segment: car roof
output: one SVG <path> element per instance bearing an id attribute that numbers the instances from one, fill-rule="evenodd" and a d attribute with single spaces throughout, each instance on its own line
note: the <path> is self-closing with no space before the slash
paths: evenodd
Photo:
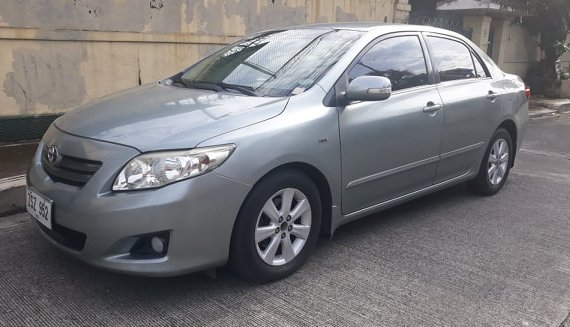
<path id="1" fill-rule="evenodd" d="M 344 22 L 340 23 L 328 23 L 303 25 L 287 28 L 284 29 L 313 29 L 336 30 L 355 30 L 371 34 L 375 37 L 376 36 L 392 33 L 405 32 L 425 32 L 445 35 L 454 37 L 464 41 L 466 43 L 484 60 L 492 75 L 495 76 L 504 73 L 492 60 L 488 55 L 470 40 L 461 34 L 448 30 L 430 26 L 388 23 L 370 22 Z"/>
<path id="2" fill-rule="evenodd" d="M 286 29 L 330 29 L 351 30 L 355 30 L 365 32 L 372 32 L 385 33 L 418 31 L 425 32 L 431 32 L 456 36 L 460 34 L 448 30 L 429 26 L 421 25 L 398 24 L 394 23 L 364 22 L 340 22 L 338 23 L 326 23 L 302 25 L 288 28 Z"/>
<path id="3" fill-rule="evenodd" d="M 374 37 L 391 33 L 406 32 L 425 32 L 450 36 L 454 37 L 461 40 L 470 46 L 485 62 L 490 71 L 492 76 L 497 76 L 504 73 L 492 60 L 488 55 L 470 40 L 466 37 L 458 33 L 448 30 L 431 26 L 374 22 L 337 22 L 335 23 L 325 23 L 301 25 L 281 28 L 265 31 L 260 33 L 270 32 L 269 31 L 304 29 L 339 30 L 349 30 L 360 31 Z"/>
<path id="4" fill-rule="evenodd" d="M 400 25 L 404 24 L 386 24 L 374 22 L 338 22 L 336 23 L 322 23 L 302 25 L 292 27 L 292 29 L 347 29 L 365 31 L 369 31 L 377 27 L 382 26 L 395 25 L 393 26 Z"/>

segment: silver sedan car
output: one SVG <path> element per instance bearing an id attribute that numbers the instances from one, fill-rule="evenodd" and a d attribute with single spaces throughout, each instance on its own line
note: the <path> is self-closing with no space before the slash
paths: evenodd
<path id="1" fill-rule="evenodd" d="M 465 181 L 477 194 L 492 195 L 502 188 L 515 161 L 528 115 L 529 92 L 519 77 L 502 72 L 487 55 L 466 38 L 448 31 L 424 26 L 357 24 L 313 25 L 262 32 L 225 47 L 168 79 L 120 92 L 82 106 L 57 119 L 43 137 L 28 174 L 27 207 L 40 231 L 58 248 L 90 264 L 109 270 L 148 276 L 171 276 L 229 265 L 246 280 L 269 281 L 285 277 L 299 268 L 308 258 L 321 234 L 331 235 L 342 224 L 418 197 Z"/>

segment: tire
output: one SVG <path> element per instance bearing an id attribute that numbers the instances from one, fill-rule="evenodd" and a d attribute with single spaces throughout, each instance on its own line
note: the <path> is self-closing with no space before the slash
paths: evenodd
<path id="1" fill-rule="evenodd" d="M 485 196 L 493 195 L 500 191 L 504 185 L 508 177 L 511 168 L 514 153 L 513 144 L 510 134 L 504 128 L 499 128 L 494 134 L 489 143 L 488 147 L 485 152 L 477 177 L 468 183 L 469 188 L 476 193 Z M 495 155 L 498 153 L 500 158 Z"/>
<path id="2" fill-rule="evenodd" d="M 245 280 L 258 283 L 272 281 L 286 277 L 294 272 L 305 263 L 316 244 L 319 236 L 321 224 L 321 199 L 317 188 L 310 178 L 300 172 L 292 170 L 285 170 L 268 176 L 263 179 L 255 186 L 246 199 L 240 211 L 233 231 L 230 252 L 230 264 L 233 270 Z M 287 203 L 291 199 L 289 207 L 291 214 L 291 218 L 283 217 L 287 212 L 287 205 L 283 206 L 283 202 Z"/>

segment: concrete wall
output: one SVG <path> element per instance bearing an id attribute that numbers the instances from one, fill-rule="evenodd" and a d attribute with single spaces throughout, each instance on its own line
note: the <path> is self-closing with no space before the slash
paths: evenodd
<path id="1" fill-rule="evenodd" d="M 494 47 L 492 57 L 499 65 L 506 72 L 518 75 L 524 78 L 529 67 L 540 59 L 540 51 L 537 45 L 539 40 L 537 37 L 533 36 L 522 26 L 518 24 L 513 24 L 512 18 L 494 18 L 493 25 L 495 31 L 494 40 Z"/>
<path id="2" fill-rule="evenodd" d="M 471 40 L 480 48 L 485 52 L 487 52 L 489 43 L 489 39 L 490 27 L 492 22 L 492 18 L 487 16 L 463 16 L 463 24 L 464 30 L 471 30 L 472 32 Z"/>
<path id="3" fill-rule="evenodd" d="M 532 35 L 522 26 L 517 24 L 513 24 L 511 18 L 504 19 L 494 18 L 492 23 L 495 28 L 495 35 L 494 44 L 500 48 L 493 51 L 493 58 L 504 71 L 524 77 L 529 67 L 540 60 L 541 53 L 538 44 L 541 37 Z M 570 53 L 561 56 L 562 67 L 566 72 L 570 71 Z M 570 43 L 570 33 L 567 39 L 567 43 Z"/>
<path id="4" fill-rule="evenodd" d="M 116 91 L 169 76 L 186 67 L 212 51 L 245 35 L 270 28 L 310 23 L 342 21 L 373 21 L 380 22 L 405 21 L 410 10 L 407 0 L 151 0 L 137 1 L 115 0 L 1 0 L 0 5 L 0 100 L 0 117 L 62 113 L 88 101 Z"/>
<path id="5" fill-rule="evenodd" d="M 487 52 L 489 43 L 492 42 L 491 58 L 506 72 L 518 75 L 524 78 L 529 67 L 540 59 L 540 54 L 539 47 L 537 46 L 539 39 L 531 35 L 525 28 L 518 24 L 513 23 L 513 18 L 492 17 L 479 15 L 480 16 L 465 16 L 463 19 L 464 29 L 473 29 L 472 41 L 477 44 L 480 48 Z"/>

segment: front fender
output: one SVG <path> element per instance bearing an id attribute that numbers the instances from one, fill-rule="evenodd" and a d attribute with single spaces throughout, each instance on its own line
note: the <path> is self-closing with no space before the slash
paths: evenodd
<path id="1" fill-rule="evenodd" d="M 332 207 L 337 209 L 340 205 L 341 173 L 340 144 L 338 118 L 338 112 L 336 108 L 330 108 L 322 105 L 322 100 L 325 95 L 324 91 L 318 87 L 314 87 L 312 91 L 292 97 L 283 113 L 271 119 L 218 136 L 203 142 L 198 146 L 205 146 L 232 143 L 236 144 L 236 149 L 230 158 L 221 166 L 216 169 L 215 173 L 240 182 L 252 186 L 268 173 L 278 167 L 292 163 L 301 163 L 309 165 L 317 169 L 326 179 L 330 187 Z"/>

